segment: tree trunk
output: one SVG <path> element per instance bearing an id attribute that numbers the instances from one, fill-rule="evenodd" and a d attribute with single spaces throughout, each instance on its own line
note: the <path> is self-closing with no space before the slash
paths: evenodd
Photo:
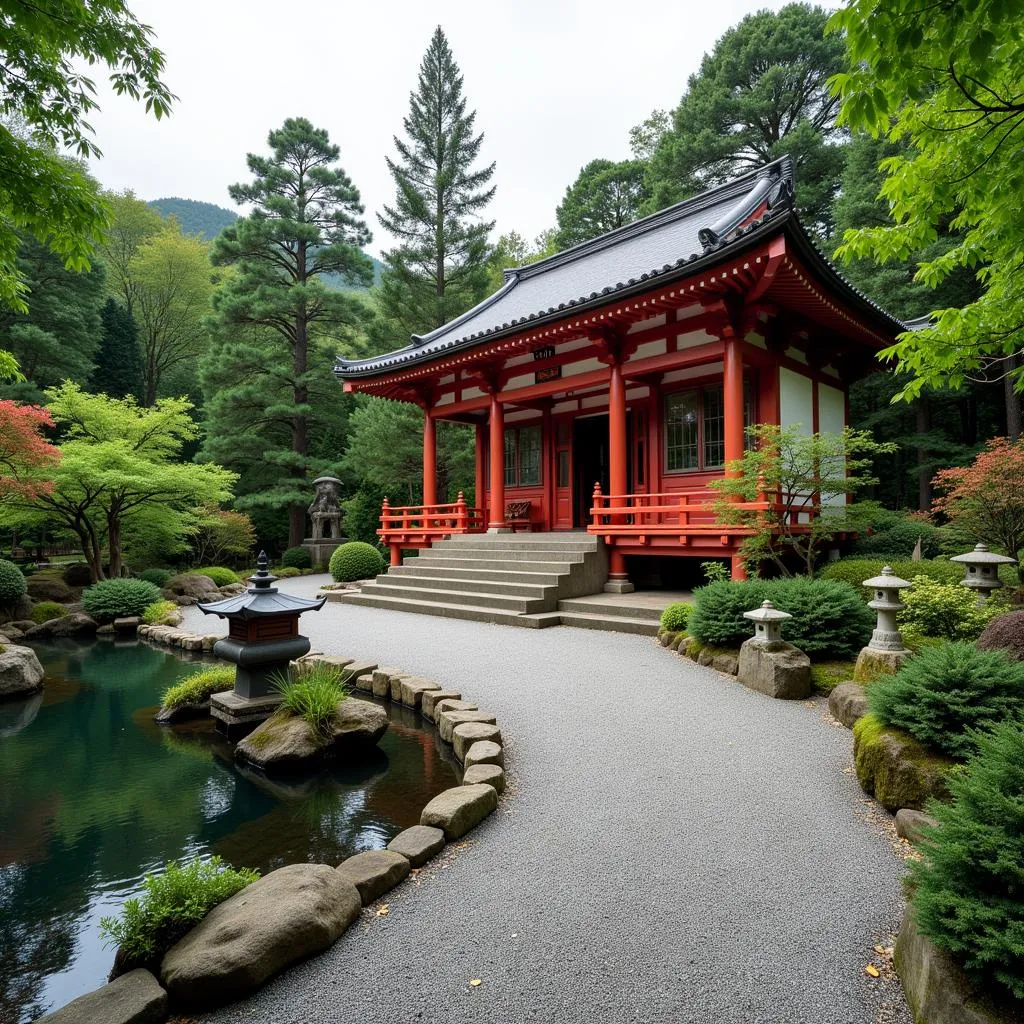
<path id="1" fill-rule="evenodd" d="M 109 564 L 109 578 L 118 579 L 122 574 L 121 539 L 120 533 L 121 523 L 119 513 L 113 509 L 107 516 L 108 534 Z"/>
<path id="2" fill-rule="evenodd" d="M 308 321 L 305 299 L 300 299 L 296 311 L 295 330 L 293 342 L 293 372 L 295 383 L 293 390 L 293 399 L 296 406 L 305 406 L 308 401 L 308 389 L 305 384 L 298 381 L 307 373 L 308 357 Z M 303 457 L 308 456 L 308 419 L 306 415 L 297 413 L 292 418 L 292 451 Z M 299 546 L 304 538 L 305 530 L 305 508 L 300 503 L 289 506 L 289 547 Z M 306 280 L 306 243 L 300 241 L 297 256 L 298 283 L 303 285 Z M 292 471 L 298 483 L 305 484 L 305 475 L 299 467 Z"/>
<path id="3" fill-rule="evenodd" d="M 918 509 L 924 511 L 930 510 L 932 502 L 932 488 L 931 483 L 932 475 L 927 466 L 930 453 L 925 447 L 918 445 L 917 450 L 918 478 Z M 930 431 L 930 410 L 927 397 L 921 394 L 916 403 L 916 432 L 921 439 Z"/>
<path id="4" fill-rule="evenodd" d="M 1007 372 L 1003 379 L 1004 395 L 1006 415 L 1006 436 L 1014 443 L 1021 435 L 1024 424 L 1022 420 L 1021 397 L 1014 387 L 1015 376 L 1012 372 L 1020 367 L 1020 357 L 1016 353 L 1007 360 Z"/>

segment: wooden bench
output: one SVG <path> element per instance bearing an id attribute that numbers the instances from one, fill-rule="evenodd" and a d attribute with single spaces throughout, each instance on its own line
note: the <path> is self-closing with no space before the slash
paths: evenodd
<path id="1" fill-rule="evenodd" d="M 532 529 L 530 521 L 531 500 L 520 500 L 506 503 L 504 513 L 505 522 L 515 531 L 518 526 L 525 526 L 528 530 Z"/>

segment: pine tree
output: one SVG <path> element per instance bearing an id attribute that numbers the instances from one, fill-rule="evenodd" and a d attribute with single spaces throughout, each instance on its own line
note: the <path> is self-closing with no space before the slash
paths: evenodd
<path id="1" fill-rule="evenodd" d="M 92 391 L 104 393 L 113 398 L 140 397 L 143 389 L 143 383 L 136 327 L 132 315 L 112 298 L 107 300 L 101 312 L 102 330 L 100 343 L 95 356 L 95 365 L 89 380 L 89 386 Z"/>
<path id="2" fill-rule="evenodd" d="M 631 222 L 639 216 L 643 204 L 649 197 L 645 181 L 645 163 L 639 160 L 630 160 L 617 163 L 603 159 L 595 159 L 582 168 L 575 182 L 568 188 L 556 212 L 558 229 L 555 237 L 560 248 L 567 248 L 586 241 Z"/>
<path id="3" fill-rule="evenodd" d="M 442 29 L 437 27 L 420 67 L 417 89 L 410 97 L 410 111 L 403 124 L 408 140 L 394 139 L 399 159 L 386 161 L 396 184 L 396 201 L 377 216 L 382 226 L 400 241 L 397 247 L 385 253 L 385 268 L 378 299 L 388 335 L 397 343 L 406 344 L 410 335 L 435 329 L 477 302 L 487 291 L 488 236 L 494 223 L 481 221 L 478 215 L 494 195 L 495 187 L 486 188 L 494 172 L 495 164 L 473 170 L 484 136 L 474 134 L 475 111 L 467 113 L 462 78 Z"/>
<path id="4" fill-rule="evenodd" d="M 236 203 L 253 203 L 253 211 L 223 231 L 212 247 L 214 263 L 235 265 L 236 271 L 214 297 L 215 323 L 220 339 L 203 362 L 204 389 L 209 399 L 206 452 L 230 465 L 247 443 L 260 463 L 260 480 L 248 481 L 254 488 L 236 503 L 241 507 L 289 507 L 288 546 L 296 546 L 303 539 L 311 479 L 323 466 L 316 453 L 317 436 L 311 437 L 315 394 L 330 382 L 331 356 L 351 341 L 352 329 L 367 317 L 364 304 L 354 293 L 329 289 L 321 278 L 335 274 L 351 284 L 370 284 L 373 266 L 360 250 L 372 237 L 362 219 L 359 192 L 337 163 L 339 151 L 325 132 L 300 118 L 286 120 L 282 128 L 268 134 L 272 157 L 247 156 L 254 181 L 228 189 Z M 331 394 L 335 405 L 340 398 L 335 384 Z"/>

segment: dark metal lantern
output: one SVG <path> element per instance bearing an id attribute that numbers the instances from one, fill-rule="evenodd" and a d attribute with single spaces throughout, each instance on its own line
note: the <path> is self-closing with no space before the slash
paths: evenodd
<path id="1" fill-rule="evenodd" d="M 321 609 L 327 598 L 306 599 L 279 592 L 273 585 L 278 578 L 269 573 L 267 555 L 261 550 L 257 563 L 257 572 L 249 578 L 250 587 L 242 594 L 209 604 L 200 603 L 196 606 L 203 612 L 227 619 L 229 624 L 228 636 L 216 642 L 212 651 L 218 656 L 236 664 L 235 694 L 246 699 L 264 698 L 270 693 L 270 676 L 276 672 L 286 671 L 289 662 L 309 652 L 310 640 L 298 633 L 298 619 L 303 612 Z"/>

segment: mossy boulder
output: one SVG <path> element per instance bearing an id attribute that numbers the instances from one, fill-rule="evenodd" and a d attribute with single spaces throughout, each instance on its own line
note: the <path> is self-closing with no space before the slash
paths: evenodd
<path id="1" fill-rule="evenodd" d="M 861 651 L 856 661 L 853 673 L 852 680 L 862 685 L 872 683 L 883 677 L 895 674 L 906 660 L 912 656 L 911 651 L 877 651 L 865 646 Z"/>
<path id="2" fill-rule="evenodd" d="M 892 813 L 902 808 L 922 809 L 928 798 L 948 799 L 946 777 L 954 762 L 949 759 L 931 754 L 907 733 L 883 726 L 877 718 L 869 714 L 858 719 L 853 727 L 854 741 L 854 760 L 857 777 L 862 789 Z"/>

